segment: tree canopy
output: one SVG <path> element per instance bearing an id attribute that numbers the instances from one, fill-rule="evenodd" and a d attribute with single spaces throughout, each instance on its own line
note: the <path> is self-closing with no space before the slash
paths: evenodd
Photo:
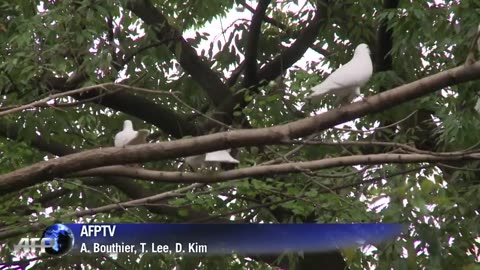
<path id="1" fill-rule="evenodd" d="M 479 211 L 480 207 L 480 118 L 475 106 L 479 97 L 480 62 L 476 62 L 480 3 L 474 0 L 452 1 L 333 1 L 207 0 L 203 1 L 113 0 L 19 1 L 0 3 L 0 145 L 0 238 L 5 243 L 0 250 L 1 261 L 7 264 L 33 265 L 47 269 L 279 269 L 480 269 Z M 340 223 L 379 222 L 408 224 L 408 232 L 393 241 L 365 249 L 354 248 L 320 253 L 297 254 L 209 256 L 147 255 L 34 257 L 14 262 L 11 244 L 27 233 L 36 234 L 53 222 L 67 223 L 84 221 L 106 222 L 209 223 Z M 354 48 L 361 43 L 369 44 L 374 65 L 373 78 L 360 90 L 365 99 L 336 108 L 328 95 L 319 104 L 306 101 L 311 88 L 352 57 Z M 229 148 L 241 164 L 193 171 L 184 166 L 183 157 Z M 122 148 L 113 146 L 113 138 L 128 118 L 136 129 L 149 129 L 148 143 Z M 142 163 L 142 167 L 131 167 L 132 163 Z"/>

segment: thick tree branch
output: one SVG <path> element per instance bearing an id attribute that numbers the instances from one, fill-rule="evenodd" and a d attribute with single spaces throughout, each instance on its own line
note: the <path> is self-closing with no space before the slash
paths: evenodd
<path id="1" fill-rule="evenodd" d="M 461 66 L 432 75 L 419 80 L 370 97 L 366 101 L 358 102 L 311 117 L 303 119 L 287 124 L 266 128 L 246 130 L 236 130 L 174 141 L 131 146 L 124 148 L 112 147 L 87 151 L 32 165 L 0 176 L 0 192 L 10 192 L 49 180 L 53 177 L 59 177 L 79 171 L 102 166 L 133 163 L 195 155 L 228 148 L 273 144 L 279 144 L 286 140 L 306 136 L 371 113 L 382 111 L 445 87 L 480 78 L 480 62 L 467 66 Z"/>
<path id="2" fill-rule="evenodd" d="M 264 20 L 264 21 L 286 32 L 286 34 L 292 37 L 293 38 L 297 38 L 299 35 L 299 33 L 292 30 L 286 25 L 270 17 L 266 16 L 265 15 Z M 311 44 L 311 49 L 316 51 L 316 52 L 325 56 L 329 55 L 328 51 L 322 48 L 317 44 Z M 239 3 L 246 8 L 248 10 L 253 13 L 255 12 L 255 9 L 254 9 L 243 1 L 243 2 Z"/>
<path id="3" fill-rule="evenodd" d="M 186 121 L 184 117 L 167 108 L 141 96 L 131 94 L 124 92 L 117 92 L 105 96 L 94 102 L 96 103 L 134 116 L 156 126 L 174 137 L 179 138 L 190 135 L 194 136 L 202 134 L 201 130 L 190 122 Z M 89 92 L 89 93 L 78 98 L 80 99 L 93 97 L 101 93 L 101 91 L 96 93 Z"/>
<path id="4" fill-rule="evenodd" d="M 104 86 L 92 89 L 85 93 L 72 96 L 78 100 L 93 100 L 97 104 L 123 112 L 136 117 L 154 125 L 175 137 L 180 138 L 189 135 L 195 136 L 203 133 L 195 125 L 187 121 L 184 117 L 165 107 L 141 96 L 128 93 L 121 90 L 125 88 L 112 87 L 108 89 L 113 93 L 105 94 Z M 60 78 L 52 78 L 48 80 L 48 85 L 54 90 L 58 90 L 63 92 L 73 89 L 68 83 L 66 79 Z M 97 100 L 95 98 L 100 96 Z"/>
<path id="5" fill-rule="evenodd" d="M 245 49 L 245 77 L 243 82 L 243 86 L 245 89 L 258 83 L 257 75 L 258 69 L 257 63 L 258 47 L 261 26 L 265 16 L 266 11 L 270 3 L 270 0 L 260 0 L 254 13 L 251 20 Z"/>
<path id="6" fill-rule="evenodd" d="M 313 44 L 317 37 L 320 29 L 320 25 L 326 20 L 326 11 L 325 6 L 328 1 L 318 0 L 317 3 L 317 9 L 314 17 L 307 27 L 300 32 L 297 38 L 290 47 L 286 48 L 282 53 L 262 68 L 254 78 L 258 81 L 270 81 L 279 76 L 301 58 L 311 45 Z M 234 107 L 240 104 L 241 109 L 249 103 L 245 101 L 243 90 L 234 95 L 231 99 L 227 100 L 217 110 L 219 115 L 227 114 L 232 112 Z M 226 122 L 227 124 L 231 124 L 231 122 Z M 229 82 L 236 80 L 229 80 Z M 206 129 L 208 129 L 208 123 Z"/>
<path id="7" fill-rule="evenodd" d="M 27 109 L 36 107 L 38 106 L 47 104 L 47 102 L 55 99 L 71 95 L 76 95 L 84 93 L 94 89 L 98 87 L 103 89 L 104 85 L 99 85 L 97 86 L 90 86 L 72 90 L 60 93 L 50 95 L 47 97 L 32 102 L 27 104 L 15 106 L 12 108 L 7 109 L 0 111 L 0 117 L 1 117 L 8 114 L 22 111 Z"/>
<path id="8" fill-rule="evenodd" d="M 132 181 L 132 179 L 123 177 L 106 177 L 104 178 L 97 178 L 83 179 L 83 183 L 90 186 L 112 185 L 121 191 L 128 197 L 134 199 L 138 199 L 153 196 L 153 192 Z M 46 141 L 39 135 L 35 135 L 31 140 L 30 144 L 34 147 L 41 151 L 54 154 L 58 156 L 64 156 L 75 153 L 80 152 L 53 140 Z M 19 130 L 18 126 L 12 123 L 7 123 L 4 121 L 0 121 L 0 136 L 16 140 L 18 139 Z M 159 206 L 147 206 L 147 209 L 153 213 L 174 216 L 178 216 L 178 210 L 176 207 L 172 207 L 165 205 Z M 201 217 L 205 217 L 207 214 L 189 208 L 188 215 L 181 217 L 185 219 Z M 59 193 L 70 192 L 67 190 L 58 190 Z M 48 193 L 43 200 L 48 200 Z"/>
<path id="9" fill-rule="evenodd" d="M 73 149 L 62 144 L 51 140 L 48 142 L 42 139 L 42 136 L 36 135 L 31 139 L 30 144 L 37 149 L 44 152 L 51 153 L 55 155 L 62 156 L 72 154 L 78 152 Z M 15 124 L 6 122 L 5 120 L 0 120 L 0 136 L 14 140 L 18 140 L 19 131 L 19 127 Z"/>
<path id="10" fill-rule="evenodd" d="M 146 121 L 156 126 L 175 137 L 180 138 L 187 135 L 198 135 L 200 132 L 195 125 L 185 120 L 183 117 L 166 107 L 139 96 L 126 93 L 116 93 L 106 96 L 100 88 L 96 91 L 91 91 L 84 95 L 74 95 L 73 97 L 81 101 L 93 101 L 98 104 L 126 113 Z M 65 92 L 77 88 L 88 79 L 87 75 L 80 71 L 75 73 L 69 78 L 59 78 L 51 74 L 46 75 L 41 79 L 42 83 L 46 85 L 50 90 Z M 165 42 L 169 39 L 164 39 L 159 42 Z"/>
<path id="11" fill-rule="evenodd" d="M 237 81 L 240 76 L 243 72 L 245 68 L 245 60 L 237 66 L 232 72 L 230 76 L 226 81 L 226 84 L 230 87 L 232 87 Z"/>
<path id="12" fill-rule="evenodd" d="M 190 46 L 186 40 L 182 37 L 180 32 L 173 28 L 168 22 L 167 18 L 148 0 L 129 0 L 125 6 L 139 17 L 147 24 L 153 27 L 158 39 L 162 40 L 170 38 L 175 38 L 177 42 L 171 42 L 168 47 L 172 53 L 176 55 L 177 59 L 184 70 L 188 72 L 192 77 L 204 90 L 215 105 L 219 106 L 226 100 L 231 99 L 231 93 L 228 87 L 222 82 L 217 74 L 209 68 L 209 67 L 196 53 L 195 49 Z M 228 118 L 232 115 L 226 115 Z"/>
<path id="13" fill-rule="evenodd" d="M 342 166 L 367 165 L 372 165 L 388 163 L 408 163 L 427 162 L 454 161 L 475 160 L 480 159 L 480 152 L 466 154 L 452 153 L 423 154 L 384 154 L 358 155 L 330 158 L 312 161 L 284 163 L 275 165 L 257 166 L 220 172 L 211 172 L 207 174 L 199 173 L 170 172 L 131 168 L 123 166 L 114 166 L 91 169 L 72 174 L 71 177 L 95 176 L 121 176 L 141 179 L 148 181 L 170 182 L 183 183 L 214 183 L 250 177 L 258 177 L 262 176 L 284 174 L 325 169 Z"/>
<path id="14" fill-rule="evenodd" d="M 270 81 L 276 78 L 300 59 L 317 38 L 321 25 L 326 19 L 326 6 L 328 1 L 318 0 L 316 12 L 314 17 L 307 27 L 299 33 L 298 37 L 292 45 L 284 50 L 281 54 L 263 67 L 259 72 L 258 77 L 260 81 L 265 80 Z"/>
<path id="15" fill-rule="evenodd" d="M 391 52 L 393 45 L 393 36 L 392 29 L 388 29 L 388 21 L 386 18 L 380 21 L 380 25 L 377 32 L 377 38 L 375 64 L 376 70 L 377 72 L 391 70 L 392 68 L 392 59 Z M 399 2 L 399 0 L 383 0 L 383 10 L 393 9 L 397 9 Z"/>

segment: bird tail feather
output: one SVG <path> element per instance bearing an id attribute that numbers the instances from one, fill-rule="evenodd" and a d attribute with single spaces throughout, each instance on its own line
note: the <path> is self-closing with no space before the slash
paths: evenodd
<path id="1" fill-rule="evenodd" d="M 210 162 L 232 163 L 238 164 L 240 162 L 234 158 L 225 150 L 221 150 L 219 151 L 208 153 L 206 154 L 205 161 Z"/>

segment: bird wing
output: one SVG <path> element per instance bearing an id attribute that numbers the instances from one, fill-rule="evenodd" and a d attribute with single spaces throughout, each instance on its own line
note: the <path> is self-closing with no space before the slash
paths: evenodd
<path id="1" fill-rule="evenodd" d="M 131 145 L 142 144 L 147 143 L 146 139 L 149 134 L 149 131 L 145 129 L 141 129 L 143 130 L 134 131 L 134 133 L 136 133 L 134 137 L 130 139 L 127 143 L 127 145 Z"/>
<path id="2" fill-rule="evenodd" d="M 308 97 L 314 99 L 330 93 L 330 92 L 337 95 L 349 95 L 351 91 L 355 91 L 359 87 L 366 83 L 371 76 L 372 72 L 372 65 L 369 56 L 359 57 L 353 58 L 347 63 L 336 70 L 320 84 L 312 88 L 313 93 Z"/>
<path id="3" fill-rule="evenodd" d="M 116 134 L 114 138 L 114 146 L 119 147 L 117 146 L 121 146 L 121 132 L 120 132 Z"/>
<path id="4" fill-rule="evenodd" d="M 132 135 L 130 132 L 126 131 L 121 131 L 115 135 L 114 141 L 114 145 L 118 147 L 120 147 L 124 146 L 132 139 Z"/>
<path id="5" fill-rule="evenodd" d="M 205 159 L 206 162 L 214 162 L 229 163 L 233 163 L 237 164 L 240 162 L 239 161 L 232 157 L 227 150 L 219 150 L 221 151 L 217 151 L 209 153 L 206 154 Z"/>

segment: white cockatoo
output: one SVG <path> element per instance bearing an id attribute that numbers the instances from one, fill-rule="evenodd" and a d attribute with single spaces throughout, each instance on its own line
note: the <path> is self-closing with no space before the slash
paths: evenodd
<path id="1" fill-rule="evenodd" d="M 220 163 L 228 163 L 237 164 L 240 162 L 236 159 L 230 155 L 230 149 L 225 150 L 221 150 L 200 155 L 185 157 L 185 163 L 195 170 L 202 169 L 208 166 L 216 166 Z"/>
<path id="2" fill-rule="evenodd" d="M 114 140 L 114 145 L 117 147 L 123 147 L 129 145 L 141 144 L 146 143 L 146 139 L 149 134 L 149 131 L 145 129 L 140 130 L 136 131 L 133 128 L 132 122 L 129 120 L 124 120 L 123 130 L 116 134 Z"/>
<path id="3" fill-rule="evenodd" d="M 349 103 L 354 99 L 360 95 L 360 88 L 371 78 L 373 71 L 373 67 L 370 55 L 369 46 L 363 43 L 356 47 L 353 58 L 347 63 L 336 70 L 320 84 L 312 88 L 313 93 L 308 98 L 315 102 L 320 100 L 325 95 L 329 93 L 336 95 L 336 104 L 344 105 Z"/>

